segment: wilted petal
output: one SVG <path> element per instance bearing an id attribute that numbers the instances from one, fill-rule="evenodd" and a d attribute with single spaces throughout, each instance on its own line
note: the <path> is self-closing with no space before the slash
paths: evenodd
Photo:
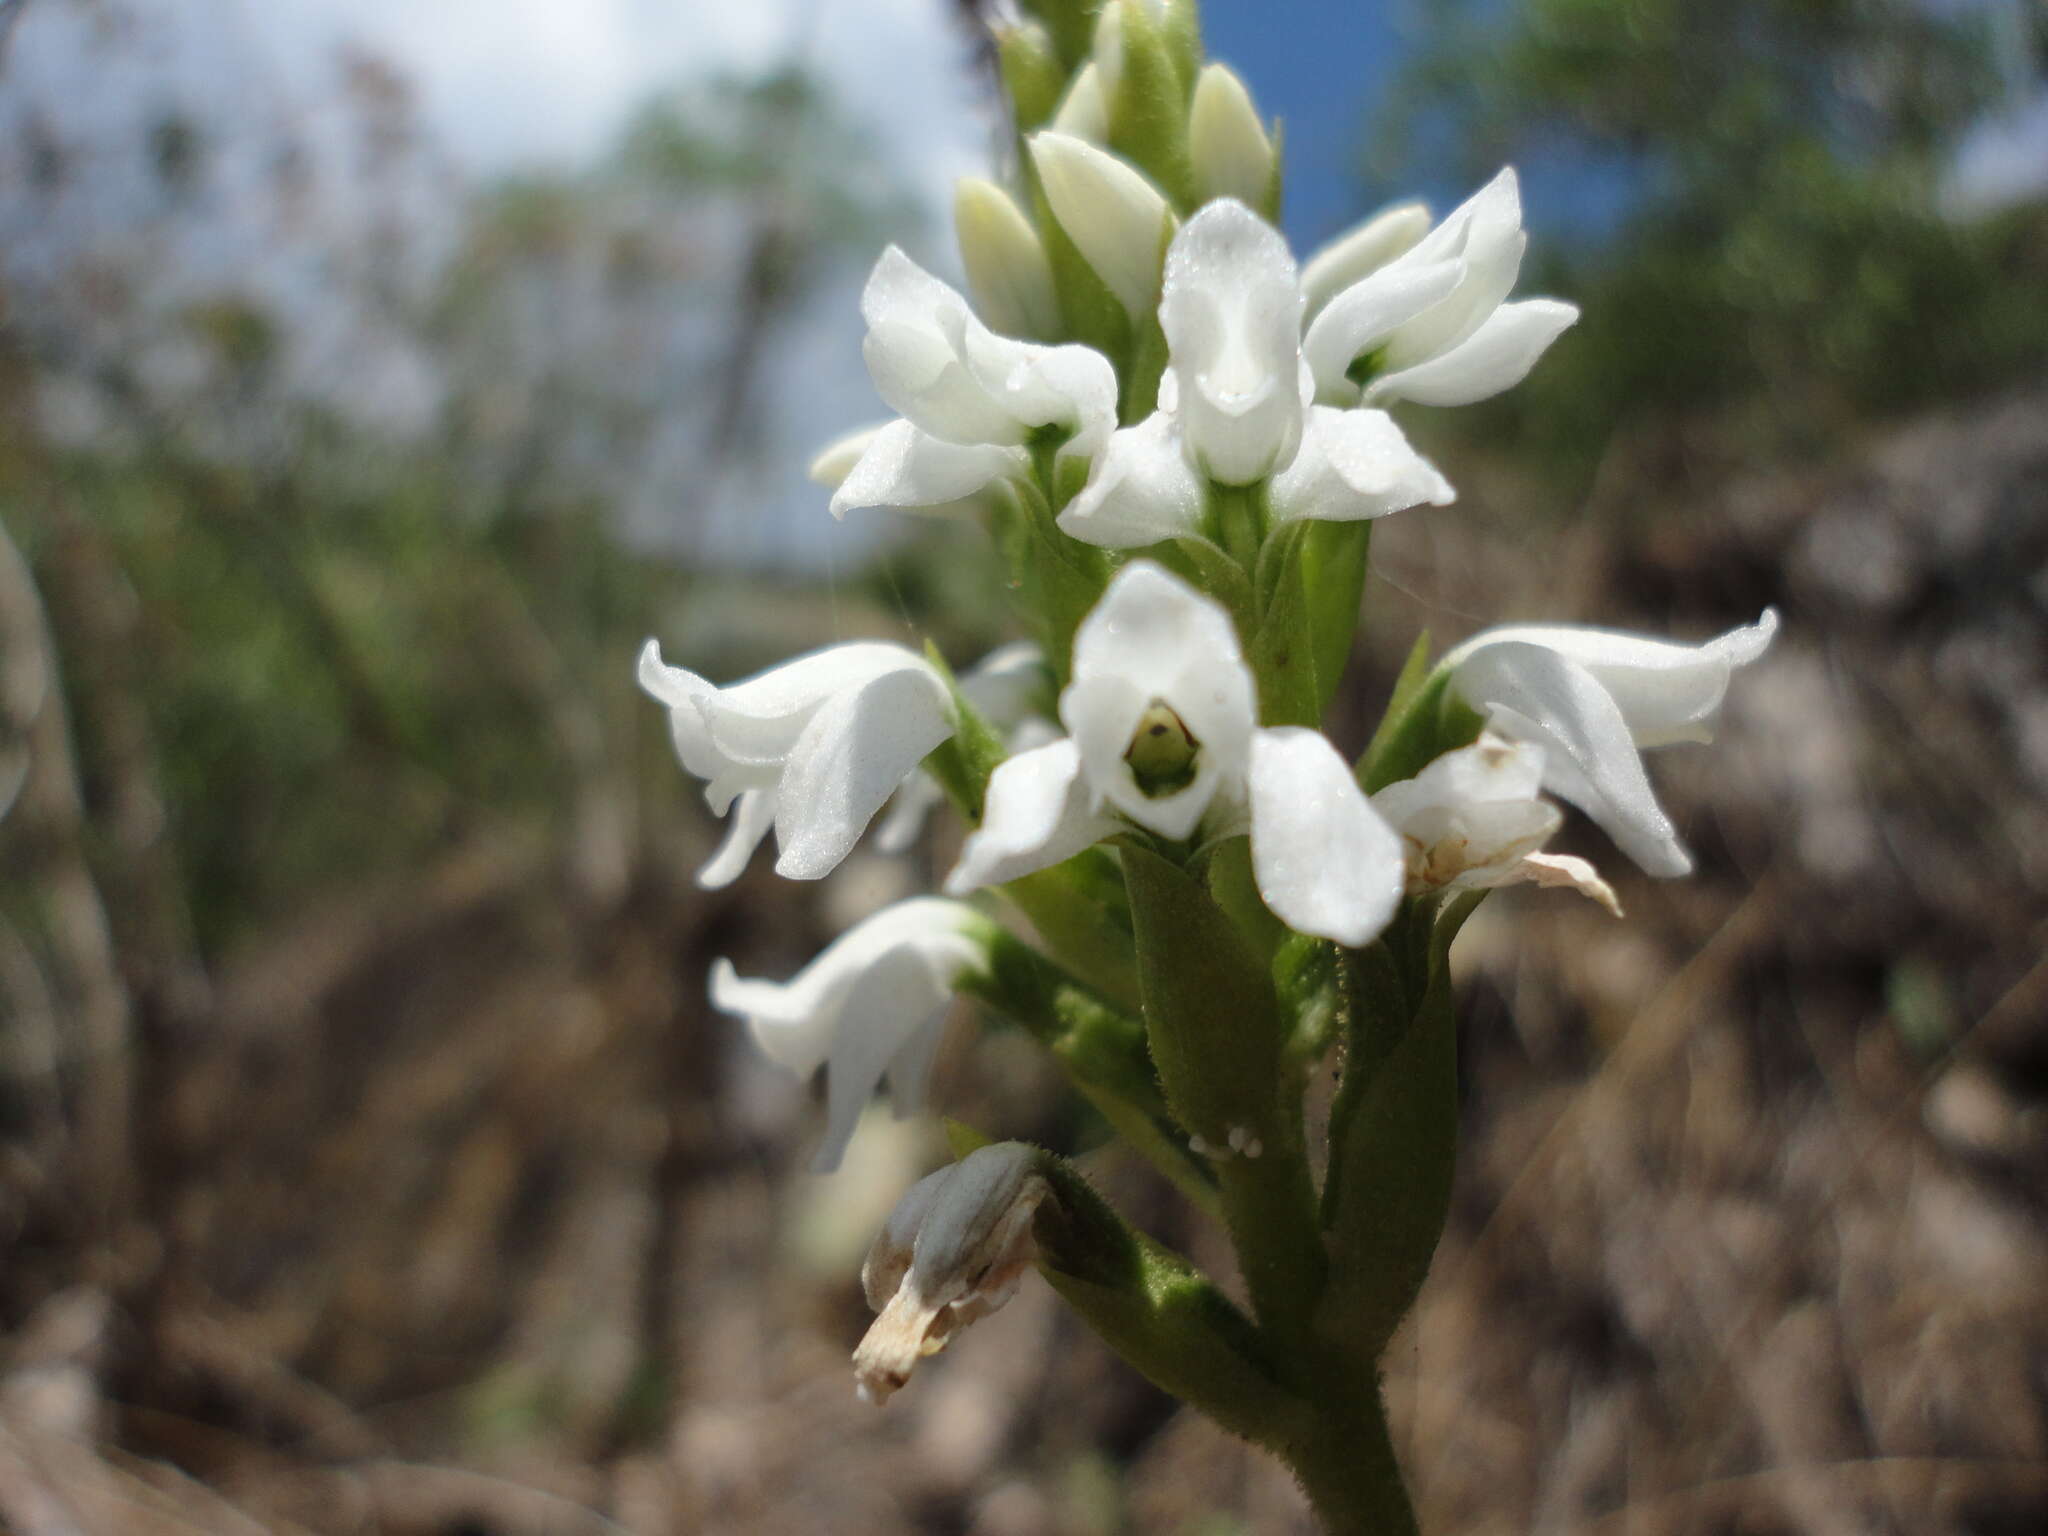
<path id="1" fill-rule="evenodd" d="M 1573 856 L 1533 853 L 1521 860 L 1506 883 L 1529 882 L 1541 887 L 1570 889 L 1596 902 L 1616 918 L 1623 917 L 1623 909 L 1614 891 L 1587 860 Z"/>
<path id="2" fill-rule="evenodd" d="M 898 419 L 869 434 L 861 457 L 844 476 L 829 505 L 833 516 L 842 519 L 848 510 L 873 507 L 944 509 L 980 492 L 998 479 L 1028 474 L 1029 462 L 1022 448 L 982 444 L 954 444 L 924 432 L 908 420 Z"/>
<path id="3" fill-rule="evenodd" d="M 965 841 L 958 863 L 944 882 L 947 893 L 958 897 L 989 885 L 1002 884 L 1061 862 L 1115 833 L 1117 822 L 1093 810 L 1081 778 L 1079 752 L 1071 740 L 1060 740 L 1010 758 L 996 768 L 987 785 L 982 824 Z"/>
<path id="4" fill-rule="evenodd" d="M 1522 381 L 1551 343 L 1579 317 L 1576 306 L 1556 300 L 1536 299 L 1499 306 L 1470 336 L 1440 355 L 1378 377 L 1368 388 L 1367 399 L 1404 399 L 1431 406 L 1457 406 L 1488 398 Z"/>
<path id="5" fill-rule="evenodd" d="M 1298 391 L 1302 302 L 1294 261 L 1281 235 L 1243 204 L 1228 199 L 1208 204 L 1183 227 L 1168 250 L 1159 312 L 1179 388 L 1178 419 L 1189 455 L 1213 480 L 1237 486 L 1261 479 L 1292 458 L 1301 430 L 1302 407 Z"/>
<path id="6" fill-rule="evenodd" d="M 1313 317 L 1339 293 L 1351 287 L 1411 249 L 1430 229 L 1429 211 L 1423 203 L 1409 202 L 1386 208 L 1317 252 L 1303 267 L 1301 285 L 1309 316 Z"/>
<path id="7" fill-rule="evenodd" d="M 1271 481 L 1270 496 L 1274 518 L 1282 522 L 1305 518 L 1346 521 L 1376 518 L 1420 504 L 1447 505 L 1455 500 L 1455 491 L 1429 461 L 1416 453 L 1392 418 L 1382 411 L 1313 406 L 1299 452 L 1292 463 Z"/>
<path id="8" fill-rule="evenodd" d="M 829 873 L 850 851 L 875 814 L 929 753 L 950 736 L 955 728 L 947 689 L 926 665 L 886 672 L 861 687 L 836 693 L 819 708 L 790 752 L 779 785 L 775 827 L 780 851 L 776 870 L 787 878 L 810 879 Z"/>
<path id="9" fill-rule="evenodd" d="M 1195 535 L 1200 531 L 1203 493 L 1201 483 L 1187 462 L 1173 415 L 1158 410 L 1139 425 L 1114 432 L 1083 489 L 1057 518 L 1059 529 L 1076 539 L 1105 548 L 1139 548 L 1168 539 Z"/>
<path id="10" fill-rule="evenodd" d="M 1253 872 L 1266 905 L 1292 929 L 1355 947 L 1367 943 L 1384 929 L 1401 901 L 1405 879 L 1403 842 L 1370 805 L 1344 759 L 1321 733 L 1301 728 L 1260 729 L 1253 737 L 1248 778 Z"/>
<path id="11" fill-rule="evenodd" d="M 904 1386 L 920 1359 L 944 1349 L 956 1331 L 1006 1303 L 1034 1256 L 1033 1224 L 1039 1206 L 1051 1197 L 1050 1185 L 1037 1170 L 1038 1152 L 1015 1142 L 991 1144 L 922 1180 L 897 1204 L 861 1268 L 864 1293 L 878 1316 L 853 1354 L 857 1389 L 863 1401 L 879 1404 Z"/>
<path id="12" fill-rule="evenodd" d="M 1536 742 L 1545 749 L 1544 788 L 1583 809 L 1630 858 L 1652 875 L 1671 878 L 1689 872 L 1693 863 L 1656 800 L 1621 708 L 1591 671 L 1552 648 L 1515 640 L 1494 640 L 1476 647 L 1454 665 L 1452 687 L 1496 729 L 1512 739 Z"/>

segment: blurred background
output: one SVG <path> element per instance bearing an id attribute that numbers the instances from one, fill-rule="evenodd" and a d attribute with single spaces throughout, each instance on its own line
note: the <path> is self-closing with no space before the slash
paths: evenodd
<path id="1" fill-rule="evenodd" d="M 1287 1478 L 1127 1372 L 1034 1281 L 881 1413 L 854 1402 L 846 1356 L 865 1323 L 858 1258 L 897 1193 L 943 1155 L 930 1126 L 876 1115 L 832 1181 L 804 1173 L 817 1110 L 703 1002 L 708 960 L 787 976 L 843 923 L 947 867 L 946 835 L 908 861 L 861 855 L 816 888 L 754 871 L 723 893 L 691 887 L 714 832 L 630 669 L 643 637 L 718 680 L 837 638 L 936 639 L 957 662 L 1006 637 L 999 583 L 974 529 L 831 518 L 801 469 L 825 438 L 882 415 L 859 365 L 858 284 L 886 240 L 950 274 L 949 185 L 1006 144 L 973 5 L 932 0 L 499 0 L 0 0 L 0 1527 L 34 1536 L 178 1533 L 974 1532 L 997 1536 L 1307 1532 Z M 1536 616 L 1703 637 L 1781 604 L 1787 633 L 1736 688 L 1720 742 L 1652 762 L 1701 874 L 1659 887 L 1574 824 L 1631 911 L 1495 896 L 1461 942 L 1467 1139 L 1452 1233 L 1387 1369 L 1398 1437 L 1430 1531 L 2032 1536 L 2048 1525 L 2048 15 L 2030 0 L 1205 1 L 1209 45 L 1286 124 L 1290 235 L 1304 252 L 1396 194 L 1449 206 L 1504 161 L 1522 168 L 1534 244 L 1522 290 L 1572 298 L 1586 315 L 1525 386 L 1484 407 L 1405 418 L 1463 491 L 1457 508 L 1384 522 L 1339 744 L 1361 746 L 1408 642 Z M 940 1062 L 936 1102 L 975 1125 L 1079 1153 L 1128 1213 L 1213 1266 L 1227 1256 L 1070 1101 L 1032 1046 L 962 1013 Z"/>

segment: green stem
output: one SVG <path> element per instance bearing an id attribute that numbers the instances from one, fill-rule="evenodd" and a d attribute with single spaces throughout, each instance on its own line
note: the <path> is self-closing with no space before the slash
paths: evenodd
<path id="1" fill-rule="evenodd" d="M 1418 1523 L 1395 1456 L 1377 1383 L 1367 1382 L 1365 1391 L 1320 1397 L 1312 1430 L 1301 1443 L 1290 1445 L 1283 1454 L 1301 1482 L 1328 1536 L 1419 1536 Z"/>

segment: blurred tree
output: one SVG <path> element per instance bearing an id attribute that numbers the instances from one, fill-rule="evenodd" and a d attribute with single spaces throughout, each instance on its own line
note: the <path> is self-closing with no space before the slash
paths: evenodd
<path id="1" fill-rule="evenodd" d="M 1371 162 L 1374 181 L 1441 180 L 1449 168 L 1468 181 L 1506 161 L 1557 169 L 1624 212 L 1611 230 L 1543 248 L 1539 285 L 1583 304 L 1580 330 L 1543 365 L 1544 388 L 1517 392 L 1459 428 L 1564 457 L 1582 468 L 1617 426 L 1703 410 L 1741 416 L 1745 439 L 1794 443 L 1863 413 L 1927 403 L 1988 387 L 2048 358 L 2048 313 L 2037 300 L 2048 271 L 2048 210 L 2037 204 L 1963 224 L 1941 216 L 1939 188 L 1958 138 L 2020 80 L 2039 80 L 2048 28 L 2037 9 L 2032 28 L 2005 37 L 2003 72 L 1992 64 L 1991 7 L 1892 0 L 1524 0 L 1510 8 L 1471 0 L 1437 0 L 1421 12 L 1421 49 L 1383 110 Z"/>

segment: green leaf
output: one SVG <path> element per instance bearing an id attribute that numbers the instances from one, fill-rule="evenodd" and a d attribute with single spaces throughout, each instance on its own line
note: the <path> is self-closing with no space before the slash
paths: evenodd
<path id="1" fill-rule="evenodd" d="M 1456 1021 L 1448 970 L 1448 945 L 1477 900 L 1461 898 L 1446 905 L 1440 919 L 1435 902 L 1412 902 L 1377 943 L 1354 953 L 1356 1003 L 1338 1098 L 1332 1109 L 1330 1159 L 1323 1202 L 1331 1274 L 1316 1317 L 1317 1332 L 1369 1369 L 1419 1292 L 1448 1215 L 1455 1164 L 1457 1122 Z"/>
<path id="2" fill-rule="evenodd" d="M 1311 1431 L 1311 1407 L 1288 1389 L 1257 1330 L 1213 1283 L 1184 1259 L 1130 1227 L 1071 1164 L 1048 1154 L 1039 1168 L 1053 1190 L 1034 1223 L 1042 1272 L 1060 1294 L 1118 1354 L 1161 1388 L 1195 1406 L 1231 1432 L 1275 1448 L 1294 1443 Z"/>
<path id="3" fill-rule="evenodd" d="M 957 721 L 955 734 L 926 756 L 923 766 L 942 787 L 970 826 L 979 826 L 988 778 L 1009 753 L 1001 739 L 959 688 L 956 678 L 934 643 L 927 641 L 924 654 L 948 687 Z"/>
<path id="4" fill-rule="evenodd" d="M 1267 969 L 1201 882 L 1149 849 L 1127 845 L 1122 856 L 1131 902 L 1140 986 L 1151 1053 L 1176 1119 L 1211 1143 L 1222 1147 L 1235 1127 L 1267 1135 L 1275 1122 L 1279 1030 L 1277 1006 Z"/>
<path id="5" fill-rule="evenodd" d="M 1330 523 L 1306 520 L 1285 525 L 1265 541 L 1259 553 L 1255 585 L 1260 616 L 1251 647 L 1253 668 L 1259 679 L 1261 717 L 1265 724 L 1319 726 L 1348 663 L 1367 564 L 1371 523 Z"/>
<path id="6" fill-rule="evenodd" d="M 1417 684 L 1409 681 L 1409 669 L 1415 665 L 1416 653 L 1412 653 L 1396 691 L 1396 703 L 1389 708 L 1356 770 L 1360 785 L 1371 795 L 1388 784 L 1415 776 L 1436 757 L 1476 740 L 1484 720 L 1449 689 L 1450 671 L 1440 666 Z M 1408 690 L 1405 702 L 1401 701 L 1403 687 Z"/>

